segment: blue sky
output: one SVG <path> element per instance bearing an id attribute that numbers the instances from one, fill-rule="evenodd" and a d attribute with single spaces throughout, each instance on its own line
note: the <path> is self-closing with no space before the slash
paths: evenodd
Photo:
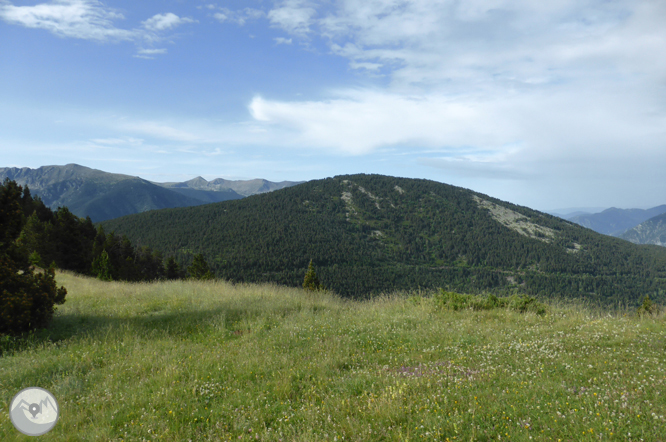
<path id="1" fill-rule="evenodd" d="M 118 1 L 74 0 L 38 1 L 0 0 L 0 166 L 31 167 L 72 163 L 156 181 L 183 181 L 197 176 L 237 179 L 306 180 L 350 173 L 372 173 L 428 179 L 458 185 L 541 210 L 565 207 L 649 207 L 666 203 L 666 3 L 662 0 L 456 0 L 198 1 Z"/>

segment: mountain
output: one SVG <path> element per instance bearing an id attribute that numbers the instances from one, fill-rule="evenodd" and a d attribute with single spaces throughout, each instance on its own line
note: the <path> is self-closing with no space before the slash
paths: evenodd
<path id="1" fill-rule="evenodd" d="M 19 185 L 28 185 L 32 194 L 40 197 L 47 207 L 54 209 L 58 207 L 68 207 L 73 214 L 82 217 L 90 216 L 95 222 L 135 213 L 162 208 L 181 207 L 204 204 L 202 201 L 170 191 L 140 178 L 126 175 L 109 173 L 75 164 L 70 164 L 63 166 L 45 166 L 37 169 L 23 168 L 0 168 L 0 179 L 15 180 Z"/>
<path id="2" fill-rule="evenodd" d="M 666 213 L 662 213 L 644 222 L 633 228 L 628 230 L 619 236 L 621 238 L 629 241 L 635 244 L 650 244 L 662 246 L 666 246 Z"/>
<path id="3" fill-rule="evenodd" d="M 578 215 L 567 218 L 568 220 L 602 234 L 618 236 L 625 231 L 634 227 L 646 220 L 666 212 L 666 204 L 649 209 L 627 209 L 609 208 L 599 213 Z"/>
<path id="4" fill-rule="evenodd" d="M 209 192 L 232 191 L 242 196 L 248 196 L 273 191 L 303 183 L 299 182 L 284 181 L 276 183 L 261 179 L 248 180 L 244 181 L 227 180 L 219 178 L 209 182 L 200 176 L 191 180 L 180 183 L 154 183 L 169 189 L 181 192 L 186 189 L 194 195 L 193 191 Z"/>
<path id="5" fill-rule="evenodd" d="M 33 195 L 39 196 L 48 208 L 66 207 L 76 215 L 82 217 L 90 216 L 93 221 L 97 222 L 137 213 L 158 209 L 193 206 L 242 198 L 246 195 L 270 191 L 299 183 L 288 182 L 274 183 L 265 180 L 233 181 L 217 179 L 209 183 L 201 177 L 182 183 L 154 183 L 138 177 L 110 173 L 73 164 L 62 166 L 45 166 L 37 169 L 23 168 L 0 168 L 0 181 L 8 178 L 22 185 L 28 185 Z M 237 193 L 233 188 L 237 188 L 244 193 Z"/>
<path id="6" fill-rule="evenodd" d="M 322 283 L 343 296 L 362 297 L 381 292 L 439 287 L 465 292 L 491 291 L 501 293 L 516 291 L 547 297 L 571 297 L 591 299 L 600 303 L 636 302 L 648 293 L 654 299 L 663 299 L 666 293 L 666 248 L 635 245 L 620 239 L 604 236 L 565 220 L 465 189 L 431 181 L 372 175 L 349 175 L 313 181 L 265 194 L 204 206 L 156 211 L 133 215 L 101 223 L 105 229 L 127 235 L 133 243 L 150 246 L 176 258 L 183 266 L 191 263 L 194 254 L 202 253 L 217 276 L 234 281 L 271 281 L 293 286 L 301 285 L 309 260 L 313 259 Z"/>

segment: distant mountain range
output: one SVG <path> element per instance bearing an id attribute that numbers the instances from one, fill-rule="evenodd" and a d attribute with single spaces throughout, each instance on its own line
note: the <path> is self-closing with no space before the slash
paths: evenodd
<path id="1" fill-rule="evenodd" d="M 28 185 L 33 196 L 39 196 L 46 205 L 53 209 L 66 206 L 74 214 L 81 217 L 90 216 L 94 223 L 136 213 L 159 209 L 195 206 L 210 203 L 238 199 L 251 195 L 270 191 L 299 184 L 299 182 L 286 181 L 275 183 L 261 179 L 242 181 L 232 181 L 219 178 L 209 182 L 200 177 L 181 183 L 155 183 L 133 176 L 110 173 L 74 164 L 70 164 L 63 166 L 44 166 L 36 169 L 24 168 L 0 168 L 0 181 L 8 178 L 22 185 Z"/>
<path id="2" fill-rule="evenodd" d="M 242 181 L 227 180 L 220 178 L 208 181 L 201 177 L 198 177 L 188 181 L 177 183 L 152 183 L 157 185 L 186 195 L 205 200 L 209 194 L 232 192 L 240 197 L 244 197 L 257 194 L 269 192 L 303 183 L 301 182 L 284 181 L 276 183 L 268 181 L 264 179 L 257 179 Z M 240 198 L 226 198 L 226 200 Z"/>
<path id="3" fill-rule="evenodd" d="M 609 208 L 599 213 L 589 214 L 580 214 L 566 218 L 570 221 L 603 234 L 622 237 L 624 232 L 637 226 L 643 222 L 656 216 L 666 213 L 666 204 L 649 209 L 627 209 Z"/>
<path id="4" fill-rule="evenodd" d="M 598 213 L 606 209 L 606 207 L 574 207 L 572 208 L 563 208 L 559 209 L 547 210 L 545 212 L 550 214 L 564 219 L 568 219 L 578 215 L 582 215 Z"/>
<path id="5" fill-rule="evenodd" d="M 543 296 L 584 298 L 604 303 L 636 303 L 647 294 L 660 302 L 666 298 L 666 249 L 653 246 L 637 246 L 627 241 L 599 234 L 568 221 L 465 189 L 432 181 L 372 175 L 345 175 L 306 183 L 265 194 L 203 206 L 152 211 L 102 222 L 105 230 L 125 234 L 134 243 L 148 246 L 176 259 L 182 265 L 190 265 L 195 254 L 202 253 L 217 276 L 234 281 L 269 281 L 295 286 L 302 284 L 309 261 L 313 260 L 323 284 L 343 296 L 363 297 L 376 293 L 423 288 L 447 287 L 453 291 L 511 293 L 515 291 Z"/>

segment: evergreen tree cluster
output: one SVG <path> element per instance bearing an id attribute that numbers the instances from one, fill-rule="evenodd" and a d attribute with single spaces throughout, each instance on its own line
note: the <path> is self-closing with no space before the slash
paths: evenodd
<path id="1" fill-rule="evenodd" d="M 55 311 L 55 305 L 65 303 L 66 289 L 56 286 L 54 269 L 51 267 L 41 272 L 35 272 L 31 264 L 32 256 L 22 247 L 17 242 L 25 223 L 25 210 L 33 210 L 33 201 L 28 190 L 23 189 L 14 182 L 5 182 L 0 188 L 0 335 L 9 334 L 19 334 L 47 326 Z"/>
<path id="2" fill-rule="evenodd" d="M 12 201 L 3 201 L 2 211 L 13 210 L 12 215 L 3 231 L 3 243 L 10 244 L 13 250 L 22 257 L 27 257 L 24 263 L 40 268 L 55 267 L 97 277 L 103 280 L 142 281 L 185 278 L 187 274 L 172 255 L 166 261 L 161 253 L 147 246 L 136 246 L 124 235 L 118 235 L 113 232 L 107 233 L 102 226 L 95 227 L 90 218 L 83 219 L 73 215 L 65 206 L 53 211 L 44 205 L 41 199 L 32 197 L 28 187 L 19 186 L 13 181 L 6 180 L 0 187 L 5 194 L 15 195 Z M 204 272 L 204 276 L 210 278 L 213 274 Z M 201 262 L 197 262 L 197 266 L 202 267 Z M 195 277 L 200 278 L 199 274 L 195 272 Z"/>

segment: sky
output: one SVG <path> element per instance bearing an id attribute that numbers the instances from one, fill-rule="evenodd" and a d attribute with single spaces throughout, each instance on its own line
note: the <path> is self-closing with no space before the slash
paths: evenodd
<path id="1" fill-rule="evenodd" d="M 358 172 L 429 179 L 470 189 L 538 210 L 580 207 L 648 208 L 666 203 L 666 3 L 662 0 L 331 0 L 183 1 L 69 0 L 37 1 L 0 0 L 0 167 L 32 167 L 75 163 L 109 172 L 129 174 L 158 182 L 183 181 L 196 177 L 237 179 L 308 180 Z"/>

